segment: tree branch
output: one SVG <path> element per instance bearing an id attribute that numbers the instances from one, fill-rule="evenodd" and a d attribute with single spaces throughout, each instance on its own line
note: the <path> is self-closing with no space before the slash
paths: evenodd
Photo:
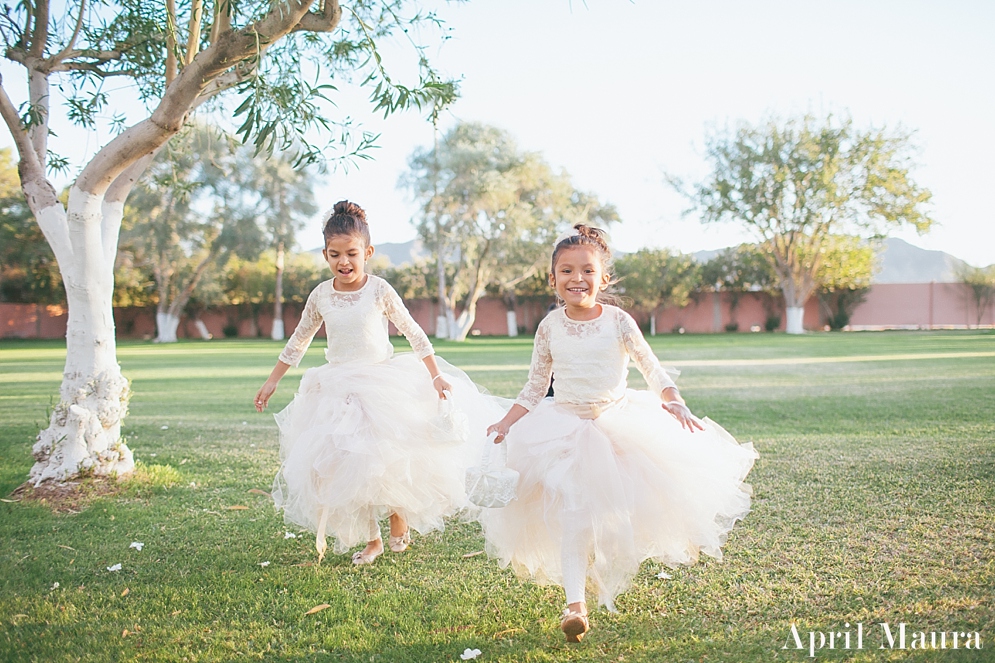
<path id="1" fill-rule="evenodd" d="M 49 65 L 52 66 L 59 64 L 64 59 L 73 51 L 75 44 L 82 29 L 84 16 L 86 5 L 86 0 L 80 0 L 79 12 L 73 34 L 65 47 L 58 53 L 54 56 L 48 59 Z"/>
<path id="2" fill-rule="evenodd" d="M 77 180 L 77 184 L 82 190 L 103 194 L 120 173 L 135 161 L 154 151 L 182 128 L 188 114 L 208 84 L 247 59 L 259 57 L 261 51 L 293 30 L 312 4 L 314 0 L 288 0 L 274 6 L 262 19 L 242 29 L 228 33 L 197 55 L 189 66 L 185 67 L 168 87 L 159 104 L 150 117 L 124 131 L 104 147 L 84 169 Z"/>
<path id="3" fill-rule="evenodd" d="M 335 30 L 341 20 L 342 12 L 338 0 L 325 0 L 324 7 L 322 13 L 312 12 L 307 12 L 293 29 L 293 31 L 324 32 L 331 32 Z"/>
<path id="4" fill-rule="evenodd" d="M 48 38 L 48 25 L 50 16 L 48 0 L 39 0 L 35 10 L 34 29 L 28 49 L 28 54 L 36 58 L 41 59 L 44 57 L 44 53 Z"/>
<path id="5" fill-rule="evenodd" d="M 175 0 L 166 0 L 167 16 L 166 36 L 167 34 L 166 45 L 165 82 L 167 89 L 177 75 L 178 70 L 177 55 L 177 43 L 176 39 L 177 29 L 177 21 Z"/>
<path id="6" fill-rule="evenodd" d="M 203 0 L 193 0 L 188 32 L 188 37 L 184 61 L 184 65 L 189 65 L 199 50 L 202 17 L 203 13 Z"/>
<path id="7" fill-rule="evenodd" d="M 61 205 L 54 189 L 45 176 L 44 168 L 24 127 L 17 110 L 3 86 L 2 76 L 0 79 L 0 112 L 9 130 L 19 154 L 18 171 L 30 210 L 36 214 L 46 207 Z"/>

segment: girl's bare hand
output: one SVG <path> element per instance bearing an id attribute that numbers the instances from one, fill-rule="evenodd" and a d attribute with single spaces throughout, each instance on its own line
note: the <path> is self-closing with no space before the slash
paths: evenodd
<path id="1" fill-rule="evenodd" d="M 257 411 L 261 413 L 266 408 L 271 397 L 275 393 L 278 383 L 267 380 L 259 390 L 256 395 L 254 401 L 254 406 Z"/>
<path id="2" fill-rule="evenodd" d="M 695 429 L 700 430 L 705 430 L 701 421 L 693 415 L 687 405 L 679 401 L 670 401 L 663 403 L 662 407 L 681 423 L 682 427 L 693 433 Z"/>
<path id="3" fill-rule="evenodd" d="M 447 392 L 451 393 L 452 387 L 450 383 L 441 374 L 434 378 L 432 382 L 433 386 L 437 392 L 439 398 L 443 400 L 447 399 L 446 391 Z"/>
<path id="4" fill-rule="evenodd" d="M 510 429 L 510 424 L 507 424 L 503 418 L 502 420 L 492 425 L 487 428 L 487 435 L 497 434 L 494 439 L 494 444 L 498 444 L 504 440 Z"/>

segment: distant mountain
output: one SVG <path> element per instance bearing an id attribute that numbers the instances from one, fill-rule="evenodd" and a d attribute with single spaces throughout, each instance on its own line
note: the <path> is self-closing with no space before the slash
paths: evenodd
<path id="1" fill-rule="evenodd" d="M 877 256 L 877 272 L 872 282 L 882 284 L 945 282 L 958 282 L 957 273 L 966 263 L 958 258 L 941 251 L 923 249 L 898 238 L 888 238 L 882 241 Z M 692 254 L 696 262 L 707 262 L 724 249 L 699 251 Z"/>
<path id="2" fill-rule="evenodd" d="M 873 283 L 888 284 L 901 283 L 958 282 L 957 272 L 967 264 L 963 261 L 942 251 L 922 249 L 897 238 L 887 238 L 882 244 L 882 248 L 878 255 L 878 272 L 873 279 Z"/>

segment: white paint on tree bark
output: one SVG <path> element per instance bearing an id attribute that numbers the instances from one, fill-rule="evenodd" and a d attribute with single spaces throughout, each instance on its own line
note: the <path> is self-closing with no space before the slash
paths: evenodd
<path id="1" fill-rule="evenodd" d="M 156 343 L 168 343 L 177 342 L 177 333 L 180 317 L 176 315 L 173 315 L 168 312 L 157 312 L 156 316 L 157 332 Z"/>
<path id="2" fill-rule="evenodd" d="M 198 333 L 202 340 L 211 340 L 213 336 L 208 329 L 205 323 L 198 317 L 194 322 L 195 328 L 197 329 Z"/>
<path id="3" fill-rule="evenodd" d="M 447 316 L 443 315 L 438 315 L 436 321 L 436 330 L 435 334 L 436 338 L 448 340 L 449 336 L 448 329 Z"/>
<path id="4" fill-rule="evenodd" d="M 276 318 L 273 322 L 271 337 L 274 340 L 281 341 L 285 339 L 285 334 L 284 321 Z"/>
<path id="5" fill-rule="evenodd" d="M 650 316 L 650 335 L 654 337 L 657 333 L 657 328 L 656 311 L 653 311 Z"/>
<path id="6" fill-rule="evenodd" d="M 507 313 L 507 329 L 509 337 L 517 337 L 518 333 L 517 315 L 515 310 L 508 310 Z"/>
<path id="7" fill-rule="evenodd" d="M 59 403 L 53 410 L 48 428 L 39 433 L 32 451 L 36 461 L 29 478 L 36 485 L 47 480 L 63 480 L 82 472 L 91 472 L 97 475 L 126 474 L 134 469 L 133 456 L 120 435 L 121 422 L 126 413 L 130 390 L 117 362 L 112 300 L 114 258 L 106 256 L 101 231 L 105 225 L 102 212 L 102 198 L 73 187 L 70 191 L 66 223 L 60 223 L 58 211 L 47 208 L 38 216 L 44 218 L 46 237 L 50 232 L 63 257 L 59 260 L 66 291 L 69 314 L 67 324 L 67 355 Z"/>
<path id="8" fill-rule="evenodd" d="M 790 334 L 804 334 L 803 322 L 804 308 L 796 306 L 788 306 L 786 309 L 786 332 Z"/>

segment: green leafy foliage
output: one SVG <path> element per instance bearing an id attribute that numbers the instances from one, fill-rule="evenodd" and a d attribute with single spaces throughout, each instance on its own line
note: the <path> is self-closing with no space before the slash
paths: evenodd
<path id="1" fill-rule="evenodd" d="M 625 297 L 631 300 L 634 308 L 644 313 L 653 314 L 659 307 L 672 306 L 681 307 L 686 306 L 692 293 L 699 288 L 701 276 L 701 268 L 692 256 L 664 249 L 642 249 L 636 252 L 624 255 L 616 260 L 615 267 L 618 277 L 618 291 Z"/>
<path id="2" fill-rule="evenodd" d="M 21 303 L 60 304 L 65 302 L 65 290 L 55 258 L 32 214 L 21 191 L 19 179 L 9 148 L 0 148 L 0 301 Z"/>
<path id="3" fill-rule="evenodd" d="M 912 135 L 902 130 L 860 129 L 846 116 L 820 119 L 809 115 L 781 120 L 772 118 L 757 125 L 740 124 L 734 129 L 714 132 L 706 138 L 706 155 L 712 173 L 688 191 L 680 180 L 671 177 L 671 183 L 688 197 L 705 222 L 733 222 L 745 225 L 762 243 L 789 306 L 801 306 L 818 285 L 818 274 L 824 258 L 824 245 L 830 235 L 845 234 L 860 236 L 879 235 L 894 227 L 909 225 L 923 232 L 933 224 L 927 209 L 932 194 L 914 182 L 911 173 L 914 165 Z"/>
<path id="4" fill-rule="evenodd" d="M 443 263 L 445 279 L 443 298 L 451 309 L 470 309 L 489 286 L 506 297 L 514 297 L 519 286 L 546 272 L 553 241 L 559 232 L 579 222 L 603 227 L 619 219 L 615 207 L 599 202 L 594 196 L 575 189 L 566 173 L 554 171 L 537 153 L 522 151 L 508 133 L 494 127 L 475 123 L 460 123 L 447 132 L 433 149 L 418 150 L 411 158 L 409 172 L 402 179 L 402 185 L 410 189 L 422 207 L 416 222 L 421 239 L 431 248 L 434 261 Z M 535 288 L 529 283 L 522 292 Z"/>

